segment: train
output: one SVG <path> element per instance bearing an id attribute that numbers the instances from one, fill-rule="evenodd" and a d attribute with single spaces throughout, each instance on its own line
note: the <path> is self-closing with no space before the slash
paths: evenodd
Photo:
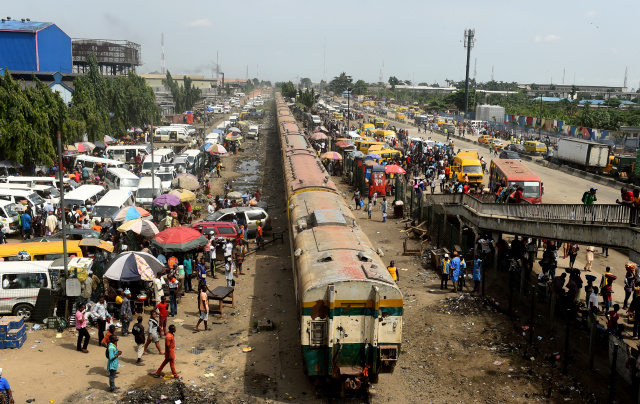
<path id="1" fill-rule="evenodd" d="M 352 211 L 344 200 L 280 93 L 275 96 L 277 129 L 280 141 L 291 252 L 304 372 L 318 385 L 332 385 L 340 388 L 342 394 L 349 390 L 361 390 L 378 381 L 379 374 L 393 373 L 401 351 L 403 318 L 403 296 L 369 239 L 358 225 Z"/>

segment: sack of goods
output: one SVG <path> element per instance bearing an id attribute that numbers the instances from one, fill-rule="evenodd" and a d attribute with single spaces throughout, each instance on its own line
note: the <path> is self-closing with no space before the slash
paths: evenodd
<path id="1" fill-rule="evenodd" d="M 26 327 L 23 316 L 8 316 L 0 318 L 0 349 L 21 348 L 27 338 Z"/>

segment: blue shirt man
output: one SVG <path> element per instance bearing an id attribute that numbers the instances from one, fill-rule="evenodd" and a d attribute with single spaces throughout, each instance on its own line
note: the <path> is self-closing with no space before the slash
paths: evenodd
<path id="1" fill-rule="evenodd" d="M 167 264 L 167 260 L 165 256 L 161 253 L 159 254 L 158 254 L 157 258 L 162 264 L 166 266 Z"/>
<path id="2" fill-rule="evenodd" d="M 478 257 L 474 262 L 473 272 L 472 276 L 474 281 L 480 281 L 481 279 L 481 268 L 482 260 Z"/>
<path id="3" fill-rule="evenodd" d="M 115 381 L 116 374 L 119 364 L 118 358 L 120 354 L 114 342 L 117 341 L 117 337 L 112 335 L 111 340 L 109 344 L 107 349 L 108 355 L 108 359 L 107 368 L 109 375 L 110 391 L 112 392 L 116 390 Z"/>
<path id="4" fill-rule="evenodd" d="M 31 228 L 31 221 L 32 221 L 31 217 L 28 213 L 24 213 L 21 218 L 22 226 L 23 230 L 30 230 Z"/>
<path id="5" fill-rule="evenodd" d="M 458 281 L 458 278 L 461 272 L 461 262 L 459 257 L 455 256 L 451 261 L 450 265 L 451 271 L 451 278 L 454 283 Z"/>
<path id="6" fill-rule="evenodd" d="M 206 285 L 206 267 L 204 263 L 204 259 L 201 259 L 201 261 L 196 267 L 198 278 L 199 281 Z"/>

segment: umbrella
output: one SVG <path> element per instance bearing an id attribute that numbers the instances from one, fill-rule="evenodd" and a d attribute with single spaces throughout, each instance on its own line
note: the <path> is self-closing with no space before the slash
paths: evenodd
<path id="1" fill-rule="evenodd" d="M 253 206 L 257 206 L 258 204 L 258 203 L 255 199 L 251 199 L 249 202 L 250 205 Z"/>
<path id="2" fill-rule="evenodd" d="M 210 152 L 210 154 L 222 154 L 227 153 L 227 150 L 221 145 L 217 144 L 213 144 L 206 150 Z"/>
<path id="3" fill-rule="evenodd" d="M 113 221 L 117 222 L 136 219 L 143 217 L 150 216 L 150 212 L 140 207 L 130 206 L 126 206 L 115 213 L 112 217 Z"/>
<path id="4" fill-rule="evenodd" d="M 188 227 L 181 226 L 169 228 L 157 234 L 152 241 L 153 245 L 166 252 L 182 252 L 195 249 L 207 243 L 208 241 L 199 231 Z"/>
<path id="5" fill-rule="evenodd" d="M 239 128 L 233 127 L 229 129 L 231 133 L 232 132 L 241 133 L 241 130 Z"/>
<path id="6" fill-rule="evenodd" d="M 107 147 L 105 143 L 100 141 L 96 141 L 92 143 L 95 145 L 95 148 L 99 148 L 106 149 L 106 147 Z"/>
<path id="7" fill-rule="evenodd" d="M 96 238 L 84 238 L 79 242 L 79 246 L 87 246 L 96 247 L 104 250 L 109 252 L 113 252 L 114 248 L 115 247 L 111 244 L 103 240 Z"/>
<path id="8" fill-rule="evenodd" d="M 104 143 L 109 144 L 115 143 L 117 140 L 114 138 L 108 135 L 105 135 L 103 139 L 104 141 Z"/>
<path id="9" fill-rule="evenodd" d="M 186 189 L 191 190 L 196 190 L 200 188 L 200 184 L 197 178 L 191 174 L 184 173 L 179 175 L 170 182 L 173 187 Z"/>
<path id="10" fill-rule="evenodd" d="M 385 173 L 390 174 L 390 173 L 395 174 L 403 174 L 407 172 L 401 167 L 397 165 L 388 165 L 386 166 L 385 167 Z"/>
<path id="11" fill-rule="evenodd" d="M 324 140 L 328 139 L 328 136 L 325 134 L 321 132 L 314 132 L 310 137 L 311 140 L 316 140 L 316 141 L 320 140 Z"/>
<path id="12" fill-rule="evenodd" d="M 356 157 L 360 157 L 365 156 L 363 155 L 365 154 L 360 151 L 357 150 L 352 152 L 351 151 L 350 156 L 355 158 Z"/>
<path id="13" fill-rule="evenodd" d="M 80 152 L 84 152 L 93 150 L 95 147 L 93 143 L 87 142 L 77 142 L 79 143 L 75 143 L 75 145 L 76 149 Z"/>
<path id="14" fill-rule="evenodd" d="M 338 153 L 333 151 L 329 151 L 321 155 L 320 158 L 324 159 L 337 160 L 342 160 L 342 156 Z"/>
<path id="15" fill-rule="evenodd" d="M 329 132 L 327 128 L 323 126 L 321 126 L 316 128 L 315 127 L 314 132 L 318 132 L 322 131 L 327 133 Z"/>
<path id="16" fill-rule="evenodd" d="M 104 277 L 108 279 L 125 282 L 142 281 L 150 281 L 154 279 L 156 275 L 160 273 L 165 269 L 164 265 L 151 254 L 140 252 L 123 252 L 110 261 L 105 267 Z"/>
<path id="17" fill-rule="evenodd" d="M 180 201 L 180 202 L 184 202 L 193 201 L 196 199 L 196 195 L 192 192 L 188 190 L 184 189 L 176 189 L 172 191 L 169 194 L 179 197 Z"/>
<path id="18" fill-rule="evenodd" d="M 373 159 L 381 159 L 381 156 L 375 153 L 366 153 L 368 154 L 364 157 L 369 157 Z"/>
<path id="19" fill-rule="evenodd" d="M 139 234 L 145 237 L 152 237 L 160 232 L 157 227 L 153 222 L 147 220 L 143 220 L 141 217 L 137 219 L 131 220 L 125 222 L 119 227 L 116 229 L 120 232 L 124 232 L 131 231 L 137 234 Z"/>
<path id="20" fill-rule="evenodd" d="M 224 138 L 227 140 L 234 141 L 238 140 L 242 138 L 243 137 L 239 135 L 235 135 L 231 132 Z"/>
<path id="21" fill-rule="evenodd" d="M 206 111 L 210 112 L 214 111 L 214 108 L 212 107 L 208 107 L 207 106 Z"/>
<path id="22" fill-rule="evenodd" d="M 339 141 L 334 144 L 337 146 L 343 148 L 347 147 L 352 146 L 352 145 L 345 141 Z"/>
<path id="23" fill-rule="evenodd" d="M 242 195 L 240 192 L 234 191 L 229 193 L 228 192 L 227 197 L 230 199 L 242 199 Z"/>
<path id="24" fill-rule="evenodd" d="M 176 206 L 180 204 L 180 199 L 178 196 L 171 194 L 164 194 L 155 198 L 152 203 L 157 206 L 162 206 L 166 204 L 170 206 Z"/>

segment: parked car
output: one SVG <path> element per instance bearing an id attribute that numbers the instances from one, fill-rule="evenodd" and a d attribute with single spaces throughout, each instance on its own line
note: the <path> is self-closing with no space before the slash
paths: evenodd
<path id="1" fill-rule="evenodd" d="M 505 150 L 499 153 L 499 159 L 504 159 L 521 160 L 521 159 L 518 153 L 517 153 L 513 151 Z"/>
<path id="2" fill-rule="evenodd" d="M 197 222 L 192 224 L 190 227 L 197 230 L 206 236 L 210 235 L 210 236 L 218 238 L 224 238 L 235 239 L 238 233 L 235 225 L 231 222 L 209 221 L 208 220 Z"/>
<path id="3" fill-rule="evenodd" d="M 259 219 L 264 230 L 271 230 L 271 220 L 268 214 L 264 209 L 256 207 L 236 207 L 234 208 L 222 209 L 213 213 L 205 218 L 205 221 L 232 222 L 236 219 L 238 224 L 245 224 L 245 228 L 249 234 L 255 234 L 257 227 L 256 223 Z"/>
<path id="4" fill-rule="evenodd" d="M 518 153 L 526 153 L 526 149 L 525 148 L 522 144 L 512 143 L 505 147 L 505 150 L 512 151 Z"/>

